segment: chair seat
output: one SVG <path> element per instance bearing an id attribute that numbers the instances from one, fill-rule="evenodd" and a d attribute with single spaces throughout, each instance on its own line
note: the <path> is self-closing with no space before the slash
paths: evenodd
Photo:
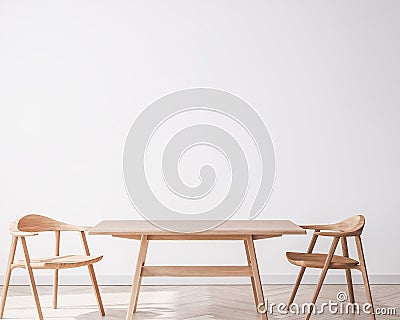
<path id="1" fill-rule="evenodd" d="M 65 255 L 63 256 L 57 256 L 48 258 L 32 259 L 31 264 L 32 269 L 63 269 L 74 268 L 78 267 L 85 266 L 95 263 L 101 260 L 103 256 L 99 255 L 93 255 L 89 256 L 85 255 Z M 25 268 L 25 260 L 19 260 L 12 264 L 12 268 Z"/>
<path id="2" fill-rule="evenodd" d="M 311 254 L 295 252 L 287 252 L 286 256 L 289 262 L 295 265 L 303 267 L 318 268 L 323 268 L 328 254 L 311 253 Z M 329 269 L 347 269 L 358 265 L 358 261 L 353 259 L 341 256 L 334 255 L 330 264 Z"/>

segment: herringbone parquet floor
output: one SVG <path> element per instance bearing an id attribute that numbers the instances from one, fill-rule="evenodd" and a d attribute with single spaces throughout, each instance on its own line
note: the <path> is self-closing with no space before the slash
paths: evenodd
<path id="1" fill-rule="evenodd" d="M 143 286 L 139 300 L 138 310 L 132 320 L 139 320 L 165 319 L 174 320 L 256 320 L 260 319 L 255 310 L 251 287 L 244 285 L 240 286 Z M 125 319 L 130 287 L 126 286 L 105 286 L 101 288 L 102 295 L 107 315 L 103 318 L 99 315 L 94 296 L 90 287 L 82 286 L 60 286 L 59 309 L 55 310 L 51 309 L 51 287 L 41 286 L 39 291 L 45 319 L 74 320 L 95 320 L 99 319 L 110 320 Z M 31 320 L 36 318 L 36 312 L 29 287 L 21 286 L 10 287 L 10 294 L 6 304 L 5 319 Z M 377 285 L 372 287 L 375 304 L 377 308 L 396 308 L 397 315 L 379 315 L 376 319 L 399 319 L 400 309 L 400 285 Z M 264 289 L 269 304 L 276 303 L 286 303 L 290 294 L 291 286 L 285 285 L 265 285 Z M 319 306 L 330 299 L 337 303 L 337 292 L 346 292 L 346 285 L 325 285 L 322 290 L 318 302 Z M 359 320 L 370 319 L 369 315 L 333 315 L 328 313 L 311 316 L 315 320 L 340 319 Z M 309 285 L 302 285 L 300 289 L 296 303 L 305 303 L 310 300 L 314 287 Z M 274 314 L 269 315 L 269 319 L 303 319 L 304 315 L 286 315 L 278 314 L 276 308 Z M 363 286 L 355 286 L 356 299 L 360 304 L 366 301 Z"/>

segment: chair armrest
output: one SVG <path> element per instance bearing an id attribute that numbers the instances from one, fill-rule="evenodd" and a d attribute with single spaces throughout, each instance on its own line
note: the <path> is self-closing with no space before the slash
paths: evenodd
<path id="1" fill-rule="evenodd" d="M 39 234 L 35 232 L 25 232 L 19 231 L 9 230 L 9 232 L 12 236 L 19 237 L 36 236 Z"/>
<path id="2" fill-rule="evenodd" d="M 361 234 L 358 232 L 352 232 L 334 231 L 323 231 L 321 232 L 316 232 L 315 234 L 319 236 L 339 237 L 346 237 L 355 236 Z"/>

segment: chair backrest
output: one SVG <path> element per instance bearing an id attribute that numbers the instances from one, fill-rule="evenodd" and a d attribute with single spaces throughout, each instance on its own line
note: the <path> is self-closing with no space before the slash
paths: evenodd
<path id="1" fill-rule="evenodd" d="M 58 231 L 84 231 L 88 230 L 88 227 L 78 226 L 67 224 L 56 220 L 51 218 L 36 214 L 30 214 L 25 216 L 18 219 L 11 224 L 9 230 L 12 232 L 33 232 Z"/>
<path id="2" fill-rule="evenodd" d="M 331 225 L 326 229 L 333 230 L 344 232 L 348 232 L 357 234 L 361 234 L 365 224 L 365 217 L 362 215 L 356 215 L 339 222 Z"/>

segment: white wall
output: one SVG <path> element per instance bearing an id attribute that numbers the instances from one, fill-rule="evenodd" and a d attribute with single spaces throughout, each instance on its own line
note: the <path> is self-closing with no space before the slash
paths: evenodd
<path id="1" fill-rule="evenodd" d="M 123 145 L 130 126 L 141 110 L 154 100 L 170 92 L 189 87 L 211 87 L 226 90 L 247 100 L 266 121 L 275 144 L 277 164 L 276 184 L 269 203 L 259 219 L 289 218 L 298 223 L 332 222 L 357 213 L 366 214 L 365 244 L 367 263 L 374 282 L 400 282 L 399 238 L 400 210 L 400 155 L 399 148 L 400 126 L 400 1 L 57 1 L 0 1 L 0 273 L 4 274 L 9 243 L 8 224 L 18 216 L 31 211 L 40 212 L 71 223 L 94 224 L 103 219 L 139 219 L 125 191 L 122 173 Z M 240 243 L 223 243 L 210 246 L 205 243 L 157 243 L 150 246 L 149 263 L 182 264 L 243 263 L 245 257 Z M 96 268 L 103 282 L 130 282 L 138 243 L 107 237 L 90 237 L 92 251 L 104 253 L 105 258 Z M 304 250 L 308 238 L 297 236 L 263 241 L 257 244 L 260 266 L 265 281 L 291 281 L 297 270 L 285 261 L 285 250 Z M 33 252 L 38 253 L 49 236 L 30 242 Z M 68 236 L 65 240 L 64 253 L 80 244 Z M 84 269 L 66 275 L 84 275 Z"/>

